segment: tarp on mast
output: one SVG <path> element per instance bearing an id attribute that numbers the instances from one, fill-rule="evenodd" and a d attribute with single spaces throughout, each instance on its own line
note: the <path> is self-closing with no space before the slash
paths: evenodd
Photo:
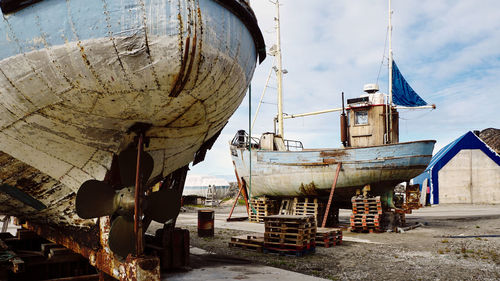
<path id="1" fill-rule="evenodd" d="M 394 60 L 393 59 L 392 72 L 392 81 L 393 79 L 392 88 L 392 99 L 394 104 L 398 105 L 412 107 L 423 106 L 428 104 L 415 92 L 407 82 L 400 72 Z"/>

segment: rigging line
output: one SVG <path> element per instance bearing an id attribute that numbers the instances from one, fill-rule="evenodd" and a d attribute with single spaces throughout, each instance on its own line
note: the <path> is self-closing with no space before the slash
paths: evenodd
<path id="1" fill-rule="evenodd" d="M 387 27 L 386 32 L 386 36 L 384 45 L 384 49 L 382 57 L 382 60 L 379 69 L 376 81 L 377 85 L 379 80 L 382 67 L 384 65 L 384 61 L 386 57 L 385 55 L 387 46 L 388 37 L 389 27 Z"/>
<path id="2" fill-rule="evenodd" d="M 248 140 L 249 142 L 249 148 L 248 146 L 249 152 L 249 182 L 247 195 L 247 202 L 250 208 L 250 211 L 254 213 L 255 214 L 257 213 L 251 202 L 252 177 L 252 136 L 251 115 L 251 104 L 252 90 L 251 83 L 250 83 L 248 88 L 249 102 L 249 116 L 248 114 L 249 136 Z"/>
<path id="3" fill-rule="evenodd" d="M 261 104 L 263 103 L 263 99 L 267 88 L 272 74 L 273 68 L 270 68 L 268 76 L 262 93 L 261 96 L 259 103 L 250 128 L 253 129 L 254 125 L 260 109 Z M 276 57 L 273 62 L 274 65 L 276 59 Z"/>
<path id="4" fill-rule="evenodd" d="M 277 103 L 267 102 L 262 101 L 262 104 L 277 105 Z"/>

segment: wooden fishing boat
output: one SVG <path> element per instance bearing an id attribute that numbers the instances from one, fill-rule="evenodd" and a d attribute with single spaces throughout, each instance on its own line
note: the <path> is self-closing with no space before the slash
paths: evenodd
<path id="1" fill-rule="evenodd" d="M 355 195 L 357 189 L 362 189 L 365 185 L 371 184 L 371 194 L 386 195 L 391 192 L 398 183 L 406 181 L 421 173 L 426 168 L 432 157 L 432 153 L 435 142 L 434 140 L 389 144 L 374 146 L 341 148 L 337 149 L 305 149 L 297 151 L 289 150 L 290 146 L 284 151 L 262 149 L 259 143 L 254 140 L 251 151 L 248 148 L 248 136 L 238 134 L 233 140 L 231 147 L 232 159 L 238 174 L 248 186 L 250 182 L 250 164 L 252 168 L 251 181 L 251 196 L 291 197 L 302 196 L 315 196 L 324 197 L 328 195 L 332 187 L 338 163 L 343 163 L 336 185 L 334 199 L 336 206 L 349 207 L 351 198 Z M 276 136 L 275 140 L 280 140 Z"/>
<path id="2" fill-rule="evenodd" d="M 100 249 L 98 217 L 113 216 L 106 229 L 101 223 L 102 232 L 122 257 L 139 250 L 133 245 L 115 245 L 128 242 L 144 210 L 145 216 L 144 229 L 151 220 L 163 222 L 175 219 L 179 210 L 180 198 L 189 162 L 200 162 L 244 97 L 257 63 L 266 57 L 264 42 L 255 17 L 246 0 L 134 0 L 112 1 L 107 0 L 27 1 L 0 0 L 3 16 L 0 23 L 0 214 L 10 215 L 35 223 L 73 230 L 72 241 L 87 242 L 74 247 L 87 257 L 91 254 L 81 249 Z M 124 226 L 118 231 L 112 232 L 115 226 Z M 159 181 L 164 184 L 151 190 Z"/>

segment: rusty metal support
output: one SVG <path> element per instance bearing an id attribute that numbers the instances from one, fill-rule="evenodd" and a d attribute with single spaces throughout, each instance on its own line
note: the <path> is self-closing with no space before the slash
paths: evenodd
<path id="1" fill-rule="evenodd" d="M 138 151 L 137 156 L 136 177 L 135 186 L 135 195 L 134 218 L 134 229 L 136 248 L 136 256 L 140 257 L 143 253 L 143 243 L 142 238 L 143 240 L 142 219 L 143 214 L 142 205 L 142 180 L 140 171 L 141 165 L 141 157 L 143 150 L 144 133 L 140 133 L 139 136 L 137 148 Z"/>
<path id="2" fill-rule="evenodd" d="M 242 187 L 240 183 L 239 182 L 238 180 L 239 190 L 237 196 L 236 195 L 235 200 L 232 207 L 228 217 L 227 220 L 228 221 L 232 220 L 231 219 L 232 214 L 237 203 L 239 198 L 242 191 Z"/>
<path id="3" fill-rule="evenodd" d="M 250 211 L 249 205 L 248 198 L 248 196 L 246 190 L 246 183 L 242 180 L 244 179 L 240 179 L 237 171 L 235 167 L 235 173 L 237 180 L 238 184 L 243 195 L 243 197 L 245 201 L 247 212 L 248 215 Z M 234 162 L 233 165 L 235 165 Z"/>
<path id="4" fill-rule="evenodd" d="M 160 281 L 160 261 L 158 257 L 144 256 L 140 257 L 128 256 L 125 261 L 117 260 L 109 249 L 107 244 L 109 235 L 110 223 L 110 217 L 101 217 L 99 220 L 99 233 L 101 246 L 97 248 L 87 246 L 83 241 L 90 241 L 93 239 L 99 239 L 94 231 L 85 232 L 80 230 L 78 237 L 69 235 L 63 231 L 52 226 L 48 225 L 25 223 L 23 227 L 33 231 L 40 236 L 80 254 L 89 260 L 90 264 L 108 275 L 119 280 L 126 281 L 154 280 Z"/>
<path id="5" fill-rule="evenodd" d="M 250 214 L 251 211 L 249 203 L 249 198 L 247 188 L 246 182 L 243 179 L 242 190 L 242 194 L 245 201 L 246 209 L 247 209 L 247 213 Z"/>
<path id="6" fill-rule="evenodd" d="M 324 216 L 321 227 L 325 227 L 332 201 L 334 192 L 337 182 L 340 171 L 342 164 L 342 162 L 338 162 L 337 166 L 336 173 L 332 187 L 330 193 L 328 202 L 326 208 Z"/>
<path id="7" fill-rule="evenodd" d="M 239 189 L 239 190 L 232 207 L 229 215 L 226 221 L 237 220 L 241 220 L 244 218 L 231 219 L 232 214 L 240 196 L 240 194 L 244 198 L 246 205 L 247 213 L 249 216 L 250 209 L 248 200 L 248 196 L 246 190 L 246 185 L 244 181 L 243 184 L 241 179 L 240 181 L 240 179 L 237 171 L 235 167 L 235 173 Z M 234 161 L 232 165 L 235 165 Z"/>

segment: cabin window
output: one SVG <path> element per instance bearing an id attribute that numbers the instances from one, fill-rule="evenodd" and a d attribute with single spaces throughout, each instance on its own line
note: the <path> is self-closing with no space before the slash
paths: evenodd
<path id="1" fill-rule="evenodd" d="M 362 111 L 356 111 L 355 114 L 355 125 L 367 125 L 368 123 L 368 111 L 364 111 L 366 110 Z"/>

